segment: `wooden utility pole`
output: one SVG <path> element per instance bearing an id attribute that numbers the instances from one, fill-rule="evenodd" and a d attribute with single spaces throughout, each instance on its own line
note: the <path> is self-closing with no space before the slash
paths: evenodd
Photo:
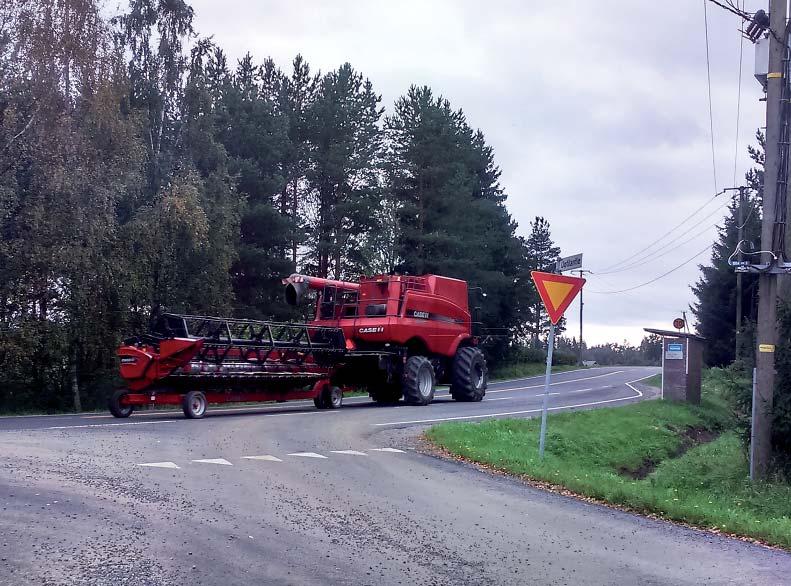
<path id="1" fill-rule="evenodd" d="M 786 28 L 787 0 L 769 0 L 769 56 L 766 97 L 766 151 L 762 209 L 763 213 L 761 237 L 761 261 L 773 266 L 776 258 L 774 253 L 784 253 L 778 247 L 775 237 L 776 227 L 776 207 L 778 194 L 778 181 L 781 171 L 781 160 L 780 153 L 783 121 L 781 100 L 786 77 Z M 777 294 L 778 276 L 770 270 L 764 270 L 759 277 L 759 301 L 758 305 L 756 362 L 750 454 L 750 476 L 754 479 L 766 478 L 772 453 L 771 444 L 771 423 L 775 374 L 774 352 L 777 339 Z"/>

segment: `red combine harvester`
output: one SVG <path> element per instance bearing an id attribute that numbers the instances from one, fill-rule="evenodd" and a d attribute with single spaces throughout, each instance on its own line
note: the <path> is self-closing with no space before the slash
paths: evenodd
<path id="1" fill-rule="evenodd" d="M 187 418 L 201 418 L 210 403 L 312 399 L 318 408 L 340 408 L 344 391 L 365 386 L 374 402 L 394 403 L 402 398 L 407 404 L 426 405 L 433 400 L 436 382 L 450 382 L 450 393 L 456 401 L 481 401 L 487 388 L 487 368 L 483 354 L 477 347 L 477 340 L 472 334 L 466 282 L 434 275 L 416 277 L 386 275 L 362 278 L 359 283 L 335 281 L 294 274 L 284 280 L 286 302 L 297 306 L 310 290 L 317 290 L 315 319 L 310 324 L 301 324 L 169 314 L 161 315 L 149 334 L 129 339 L 118 349 L 121 375 L 127 382 L 127 388 L 115 392 L 109 401 L 110 412 L 117 417 L 128 417 L 138 405 L 181 405 Z"/>

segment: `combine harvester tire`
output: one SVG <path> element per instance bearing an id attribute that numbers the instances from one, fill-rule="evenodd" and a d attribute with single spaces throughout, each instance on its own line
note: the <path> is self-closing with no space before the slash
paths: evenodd
<path id="1" fill-rule="evenodd" d="M 470 347 L 463 347 L 458 349 L 452 367 L 450 392 L 454 400 L 462 402 L 479 402 L 484 398 L 487 386 L 488 373 L 484 355 L 478 348 Z"/>
<path id="2" fill-rule="evenodd" d="M 423 356 L 410 356 L 404 366 L 404 371 L 402 377 L 403 384 L 402 388 L 405 403 L 412 405 L 427 405 L 433 401 L 435 389 L 435 375 L 433 367 L 429 359 Z"/>

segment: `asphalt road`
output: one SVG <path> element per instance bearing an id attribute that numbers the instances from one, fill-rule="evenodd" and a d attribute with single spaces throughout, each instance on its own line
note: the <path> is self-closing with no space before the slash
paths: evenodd
<path id="1" fill-rule="evenodd" d="M 0 418 L 0 584 L 137 585 L 190 584 L 378 584 L 788 584 L 791 579 L 790 554 L 566 498 L 416 451 L 418 434 L 428 425 L 443 420 L 481 421 L 489 417 L 529 417 L 540 411 L 542 382 L 535 378 L 492 384 L 483 403 L 454 403 L 443 390 L 429 407 L 379 407 L 363 397 L 347 399 L 341 411 L 316 411 L 310 403 L 298 402 L 250 408 L 212 409 L 204 420 L 185 420 L 179 412 L 136 413 L 128 421 L 97 414 L 67 416 Z M 555 375 L 550 404 L 554 410 L 616 406 L 651 397 L 652 391 L 635 381 L 657 372 L 649 368 L 598 368 Z"/>

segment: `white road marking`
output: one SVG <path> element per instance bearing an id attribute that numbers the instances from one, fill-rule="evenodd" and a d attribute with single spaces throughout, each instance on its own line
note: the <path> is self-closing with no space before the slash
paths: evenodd
<path id="1" fill-rule="evenodd" d="M 366 456 L 368 455 L 363 452 L 355 450 L 331 450 L 332 453 L 351 455 L 360 456 Z"/>
<path id="2" fill-rule="evenodd" d="M 179 469 L 180 467 L 173 462 L 165 461 L 167 462 L 158 462 L 137 464 L 138 466 L 147 467 L 151 467 L 173 469 Z"/>
<path id="3" fill-rule="evenodd" d="M 445 421 L 465 420 L 472 419 L 492 417 L 496 417 L 534 413 L 540 413 L 541 409 L 526 410 L 465 416 L 406 421 L 382 423 L 370 424 L 374 426 L 385 426 L 411 424 L 430 423 Z M 624 384 L 634 391 L 638 395 L 634 396 L 568 405 L 554 407 L 550 407 L 547 411 L 552 411 L 605 404 L 610 403 L 627 400 L 631 400 L 643 397 L 644 394 L 630 384 L 648 378 L 654 375 L 650 375 Z"/>
<path id="4" fill-rule="evenodd" d="M 394 453 L 405 453 L 404 450 L 386 447 L 387 448 L 372 448 L 373 451 L 383 452 Z"/>
<path id="5" fill-rule="evenodd" d="M 314 458 L 327 459 L 327 457 L 323 455 L 313 452 L 301 452 L 297 453 L 290 453 L 287 455 L 291 456 L 302 457 Z"/>
<path id="6" fill-rule="evenodd" d="M 243 456 L 243 459 L 256 460 L 267 461 L 278 462 L 282 462 L 281 459 L 271 455 L 258 455 L 256 456 Z"/>
<path id="7" fill-rule="evenodd" d="M 484 401 L 489 402 L 493 401 L 497 401 L 513 399 L 513 397 L 499 397 L 497 398 L 488 398 L 484 399 Z"/>
<path id="8" fill-rule="evenodd" d="M 227 460 L 223 458 L 216 458 L 212 459 L 198 459 L 192 460 L 192 462 L 199 463 L 222 465 L 232 466 L 232 463 Z"/>
<path id="9" fill-rule="evenodd" d="M 622 373 L 626 371 L 615 371 L 607 373 L 588 377 L 579 378 L 565 381 L 557 381 L 550 384 L 550 386 L 573 383 L 582 381 L 596 379 Z M 494 393 L 509 392 L 517 390 L 524 390 L 538 388 L 543 388 L 545 384 L 542 384 L 519 387 L 514 387 L 506 389 L 487 390 L 487 395 Z"/>

